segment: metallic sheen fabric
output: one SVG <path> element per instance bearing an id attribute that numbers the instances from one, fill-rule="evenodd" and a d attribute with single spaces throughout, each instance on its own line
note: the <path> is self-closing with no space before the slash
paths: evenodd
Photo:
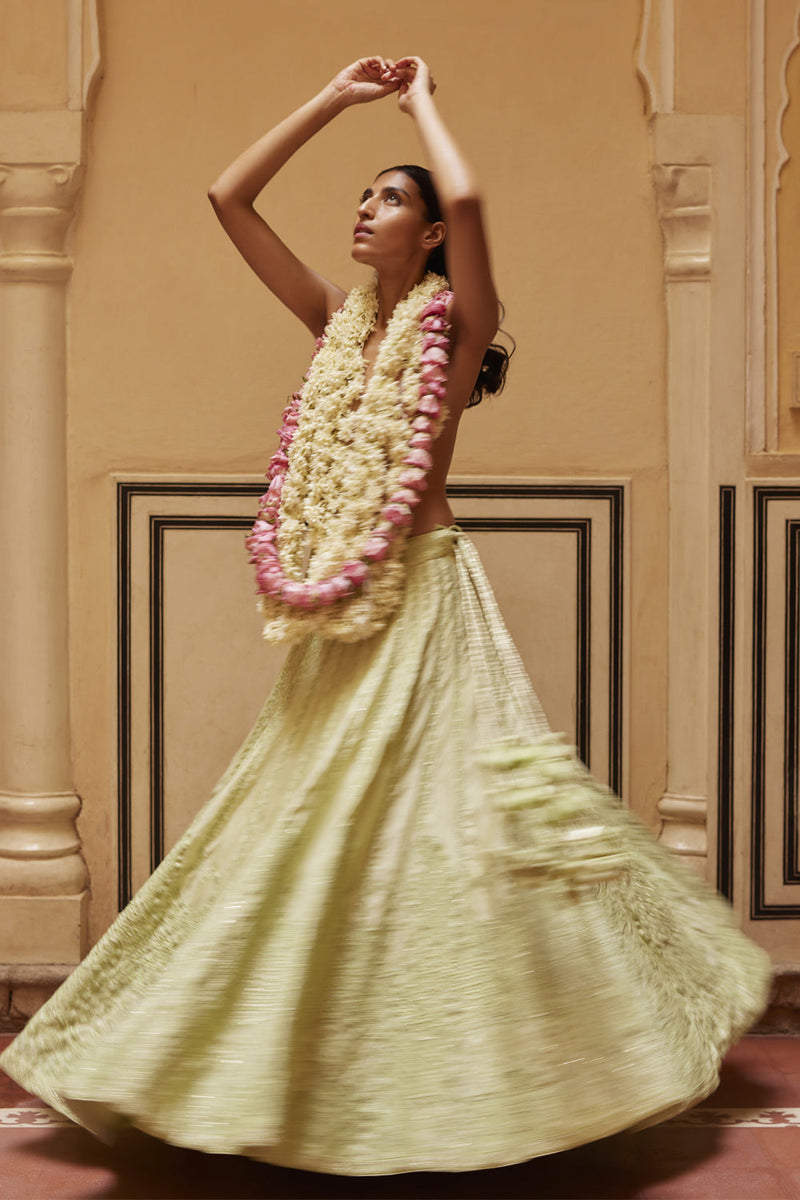
<path id="1" fill-rule="evenodd" d="M 477 1169 L 524 1160 L 675 1114 L 714 1089 L 721 1057 L 766 1003 L 767 957 L 737 930 L 731 912 L 566 752 L 552 753 L 553 739 L 470 542 L 457 530 L 440 529 L 409 542 L 407 586 L 402 606 L 384 631 L 355 645 L 309 637 L 295 647 L 252 733 L 189 830 L 100 942 L 0 1059 L 9 1074 L 62 1112 L 102 1135 L 127 1122 L 173 1143 L 319 1171 L 355 1174 Z M 601 883 L 560 872 L 548 807 L 556 806 L 568 835 L 599 829 L 617 867 Z"/>

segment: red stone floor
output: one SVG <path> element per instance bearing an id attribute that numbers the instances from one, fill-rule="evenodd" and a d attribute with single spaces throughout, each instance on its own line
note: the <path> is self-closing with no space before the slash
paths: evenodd
<path id="1" fill-rule="evenodd" d="M 43 1106 L 0 1073 L 0 1200 L 146 1200 L 164 1198 L 231 1200 L 312 1198 L 353 1200 L 471 1198 L 486 1200 L 580 1200 L 638 1198 L 649 1200 L 745 1200 L 800 1199 L 800 1038 L 748 1037 L 733 1050 L 724 1063 L 720 1088 L 704 1104 L 679 1121 L 632 1134 L 623 1134 L 590 1145 L 509 1168 L 459 1174 L 421 1174 L 368 1178 L 341 1178 L 276 1168 L 237 1157 L 208 1155 L 172 1147 L 141 1135 L 125 1150 L 111 1149 L 75 1125 L 32 1127 L 33 1110 Z M 11 1039 L 0 1035 L 0 1049 Z"/>

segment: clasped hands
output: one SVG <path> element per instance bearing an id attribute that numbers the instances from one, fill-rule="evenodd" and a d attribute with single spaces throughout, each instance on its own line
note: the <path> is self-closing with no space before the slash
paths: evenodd
<path id="1" fill-rule="evenodd" d="M 336 76 L 332 83 L 349 103 L 359 103 L 368 102 L 396 92 L 401 111 L 409 111 L 413 101 L 419 94 L 432 94 L 436 86 L 426 63 L 417 56 L 406 56 L 396 61 L 378 56 L 372 56 L 359 60 L 347 67 Z"/>

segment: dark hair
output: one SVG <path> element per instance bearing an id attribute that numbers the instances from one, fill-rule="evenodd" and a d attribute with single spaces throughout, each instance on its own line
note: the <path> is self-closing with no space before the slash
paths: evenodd
<path id="1" fill-rule="evenodd" d="M 503 331 L 504 336 L 512 343 L 510 351 L 498 343 L 492 343 L 486 350 L 475 385 L 468 401 L 467 407 L 477 406 L 486 394 L 498 394 L 504 387 L 510 358 L 516 348 L 513 338 Z M 403 164 L 384 169 L 380 175 L 393 171 L 401 171 L 415 182 L 421 195 L 427 220 L 432 223 L 444 220 L 439 199 L 431 172 L 426 168 L 413 164 Z M 447 277 L 446 238 L 430 253 L 426 263 L 426 271 Z M 501 303 L 501 324 L 506 312 Z"/>

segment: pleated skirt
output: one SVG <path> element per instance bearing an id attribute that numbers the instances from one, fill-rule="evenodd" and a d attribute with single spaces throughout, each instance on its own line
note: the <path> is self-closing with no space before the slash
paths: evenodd
<path id="1" fill-rule="evenodd" d="M 93 950 L 0 1058 L 4 1070 L 52 1106 L 104 1137 L 129 1124 L 171 1143 L 311 1170 L 359 1175 L 493 1167 L 560 1150 L 676 1113 L 714 1090 L 721 1057 L 764 1008 L 769 972 L 766 956 L 741 934 L 727 905 L 670 854 L 566 751 L 557 752 L 554 771 L 538 773 L 538 757 L 553 766 L 553 739 L 471 543 L 457 530 L 440 529 L 409 541 L 405 599 L 386 629 L 362 643 L 343 644 L 311 636 L 291 649 L 281 677 L 248 739 L 191 827 Z M 600 830 L 614 871 L 562 871 L 547 804 L 562 805 L 567 830 Z"/>

